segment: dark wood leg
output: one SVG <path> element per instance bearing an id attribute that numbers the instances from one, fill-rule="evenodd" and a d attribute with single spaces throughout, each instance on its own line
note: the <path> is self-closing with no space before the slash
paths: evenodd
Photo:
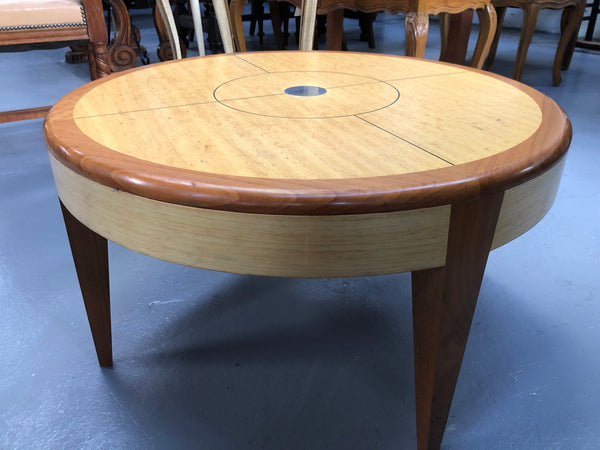
<path id="1" fill-rule="evenodd" d="M 77 273 L 80 286 L 100 366 L 104 367 L 113 365 L 112 352 L 108 260 L 108 249 L 107 240 L 88 228 L 73 216 L 61 202 L 61 208 Z"/>
<path id="2" fill-rule="evenodd" d="M 360 36 L 360 41 L 366 42 L 368 43 L 368 47 L 372 49 L 375 48 L 375 44 L 373 28 L 373 23 L 376 19 L 377 13 L 367 13 L 360 11 L 355 12 L 351 11 L 345 11 L 344 16 L 359 20 L 359 26 L 361 31 Z"/>
<path id="3" fill-rule="evenodd" d="M 465 64 L 469 38 L 472 25 L 473 14 L 473 10 L 467 10 L 461 13 L 451 15 L 448 32 L 448 42 L 445 51 L 445 56 L 444 61 L 463 65 Z"/>
<path id="4" fill-rule="evenodd" d="M 526 6 L 523 10 L 523 23 L 514 67 L 513 74 L 513 79 L 520 81 L 521 79 L 524 66 L 529 47 L 535 30 L 538 14 L 540 9 L 539 5 L 531 3 Z"/>
<path id="5" fill-rule="evenodd" d="M 332 11 L 327 14 L 326 50 L 330 50 L 341 51 L 343 46 L 343 37 L 344 33 L 343 28 L 344 12 L 344 8 L 339 8 Z"/>
<path id="6" fill-rule="evenodd" d="M 569 67 L 581 21 L 583 13 L 583 8 L 578 8 L 575 6 L 571 6 L 564 9 L 563 14 L 564 22 L 560 40 L 558 45 L 553 67 L 553 85 L 558 86 L 561 81 L 561 70 L 565 70 Z"/>
<path id="7" fill-rule="evenodd" d="M 494 38 L 497 24 L 497 18 L 495 8 L 490 4 L 476 10 L 479 18 L 480 29 L 479 34 L 472 58 L 471 67 L 481 69 L 484 63 L 489 50 Z"/>
<path id="8" fill-rule="evenodd" d="M 566 70 L 569 68 L 575 47 L 577 46 L 579 30 L 585 13 L 585 9 L 584 4 L 578 3 L 574 6 L 575 10 L 575 19 L 578 26 L 573 34 L 565 52 L 565 54 L 561 62 L 561 69 Z M 565 32 L 568 24 L 572 17 L 573 11 L 568 7 L 563 10 L 561 18 L 561 34 Z M 592 7 L 592 12 L 595 6 L 597 12 L 599 1 L 596 0 Z M 592 17 L 588 18 L 591 24 Z"/>
<path id="9" fill-rule="evenodd" d="M 497 25 L 493 40 L 484 65 L 484 70 L 489 70 L 493 64 L 497 50 L 498 45 L 500 36 L 502 29 L 507 7 L 496 7 L 497 19 Z"/>
<path id="10" fill-rule="evenodd" d="M 414 351 L 418 450 L 431 450 L 440 448 L 445 427 L 461 365 L 485 267 L 490 249 L 502 200 L 502 193 L 492 197 L 484 198 L 452 207 L 446 262 L 444 267 L 412 272 Z"/>
<path id="11" fill-rule="evenodd" d="M 283 35 L 281 30 L 282 26 L 282 13 L 281 3 L 271 0 L 269 3 L 270 16 L 275 40 L 276 41 L 278 50 L 285 50 L 287 43 L 287 39 L 284 32 Z M 289 16 L 289 11 L 288 14 L 283 20 L 285 22 Z"/>

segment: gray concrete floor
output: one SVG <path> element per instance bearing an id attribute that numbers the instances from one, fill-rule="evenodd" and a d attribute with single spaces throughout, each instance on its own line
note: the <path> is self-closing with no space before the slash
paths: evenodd
<path id="1" fill-rule="evenodd" d="M 107 370 L 98 367 L 43 142 L 40 120 L 0 125 L 0 354 L 0 449 L 144 449 L 151 448 L 248 449 L 414 449 L 415 431 L 410 288 L 409 274 L 356 279 L 297 280 L 241 276 L 193 269 L 166 263 L 111 245 L 110 254 L 115 366 Z M 551 87 L 551 69 L 558 36 L 536 33 L 522 79 L 556 100 L 572 118 L 574 136 L 562 184 L 554 207 L 543 221 L 527 234 L 491 253 L 444 439 L 445 449 L 600 449 L 600 266 L 599 205 L 600 54 L 577 51 L 560 87 Z M 49 104 L 89 79 L 86 65 L 65 65 L 63 49 L 0 55 L 1 109 Z M 375 24 L 377 51 L 403 54 L 402 16 L 380 15 Z M 505 32 L 493 71 L 510 76 L 517 43 L 517 33 Z M 156 44 L 149 16 L 143 12 L 134 17 L 154 61 Z M 350 50 L 367 51 L 353 20 L 345 20 Z M 426 56 L 436 59 L 439 43 L 434 23 Z M 273 46 L 270 24 L 266 23 L 265 50 Z M 257 37 L 248 37 L 249 49 L 260 49 Z"/>

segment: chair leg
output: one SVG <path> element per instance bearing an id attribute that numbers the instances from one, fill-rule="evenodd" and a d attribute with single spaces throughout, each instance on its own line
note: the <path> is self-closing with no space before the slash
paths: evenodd
<path id="1" fill-rule="evenodd" d="M 205 56 L 204 34 L 202 24 L 202 19 L 200 9 L 200 5 L 198 0 L 190 0 L 190 6 L 196 39 L 200 56 Z"/>
<path id="2" fill-rule="evenodd" d="M 442 61 L 460 65 L 466 65 L 466 57 L 473 19 L 473 10 L 468 9 L 458 13 L 452 13 L 449 20 L 447 33 L 448 37 L 444 57 Z"/>
<path id="3" fill-rule="evenodd" d="M 421 12 L 410 12 L 406 14 L 405 22 L 406 44 L 405 55 L 419 58 L 423 58 L 428 34 L 429 24 L 429 17 L 427 13 Z"/>
<path id="4" fill-rule="evenodd" d="M 361 31 L 360 39 L 367 42 L 370 49 L 376 48 L 374 36 L 373 23 L 376 19 L 377 13 L 362 13 L 359 20 L 359 24 Z"/>
<path id="5" fill-rule="evenodd" d="M 326 50 L 341 51 L 343 47 L 343 30 L 344 8 L 339 8 L 332 11 L 327 14 Z"/>
<path id="6" fill-rule="evenodd" d="M 258 24 L 258 30 L 259 42 L 262 46 L 263 42 L 263 35 L 264 37 L 263 25 L 264 9 L 262 0 L 251 0 L 251 21 L 249 29 L 249 34 L 254 36 L 257 24 Z"/>
<path id="7" fill-rule="evenodd" d="M 566 15 L 566 19 L 555 57 L 553 68 L 553 84 L 557 87 L 561 81 L 561 70 L 568 68 L 572 54 L 572 50 L 569 51 L 571 47 L 574 47 L 581 21 L 582 12 L 575 6 L 571 6 L 564 9 L 563 16 Z"/>
<path id="8" fill-rule="evenodd" d="M 108 42 L 108 36 L 104 16 L 103 8 L 101 0 L 95 0 L 83 3 L 87 20 L 88 32 L 90 39 L 90 44 L 88 48 L 89 56 L 90 72 L 92 80 L 106 76 L 111 73 L 107 46 Z"/>
<path id="9" fill-rule="evenodd" d="M 497 16 L 497 24 L 496 29 L 493 40 L 488 53 L 484 66 L 483 65 L 484 70 L 489 70 L 493 64 L 497 50 L 498 45 L 500 36 L 502 29 L 507 7 L 499 7 L 495 8 Z"/>
<path id="10" fill-rule="evenodd" d="M 313 50 L 315 29 L 315 25 L 318 0 L 305 0 L 303 3 L 303 7 L 301 13 L 301 23 L 300 27 L 301 31 L 300 36 L 299 50 L 303 50 L 308 51 Z"/>
<path id="11" fill-rule="evenodd" d="M 249 35 L 253 36 L 255 33 L 256 26 L 257 20 L 257 16 L 256 12 L 257 6 L 257 2 L 261 0 L 251 0 L 251 16 L 249 30 Z"/>
<path id="12" fill-rule="evenodd" d="M 156 6 L 165 25 L 172 51 L 174 59 L 182 59 L 182 52 L 179 37 L 170 4 L 168 0 L 156 0 Z"/>
<path id="13" fill-rule="evenodd" d="M 496 32 L 497 22 L 496 12 L 493 6 L 489 3 L 483 8 L 477 9 L 480 25 L 479 35 L 472 59 L 471 66 L 481 70 L 488 53 Z"/>
<path id="14" fill-rule="evenodd" d="M 441 43 L 441 47 L 439 61 L 445 61 L 447 56 L 448 42 L 448 34 L 450 23 L 450 14 L 443 12 L 439 14 L 439 20 Z"/>
<path id="15" fill-rule="evenodd" d="M 278 50 L 285 50 L 287 43 L 285 36 L 285 29 L 283 34 L 282 31 L 282 22 L 287 21 L 287 17 L 289 14 L 282 20 L 282 4 L 275 0 L 269 0 L 269 8 L 271 20 L 274 36 L 277 46 Z"/>
<path id="16" fill-rule="evenodd" d="M 584 1 L 579 1 L 575 3 L 577 27 L 569 43 L 562 61 L 561 66 L 562 70 L 566 70 L 569 68 L 575 48 L 577 43 L 579 32 L 585 11 L 585 5 Z M 570 17 L 570 13 L 567 7 L 564 9 L 561 19 L 561 35 L 565 31 Z"/>
<path id="17" fill-rule="evenodd" d="M 528 50 L 534 33 L 540 6 L 532 3 L 526 6 L 523 10 L 523 23 L 513 74 L 513 79 L 520 81 L 522 76 L 522 73 Z"/>
<path id="18" fill-rule="evenodd" d="M 246 52 L 246 45 L 243 26 L 242 15 L 243 9 L 247 0 L 231 0 L 229 7 L 229 15 L 231 19 L 233 35 L 237 51 L 242 52 Z"/>
<path id="19" fill-rule="evenodd" d="M 232 30 L 230 18 L 230 8 L 227 3 L 227 0 L 213 0 L 213 6 L 225 54 L 226 53 L 234 53 L 234 40 L 232 34 Z M 240 28 L 241 32 L 241 36 L 238 36 L 241 42 L 243 38 L 243 28 Z M 241 9 L 239 17 L 241 24 Z M 244 41 L 244 50 L 239 51 L 245 51 L 245 39 Z"/>

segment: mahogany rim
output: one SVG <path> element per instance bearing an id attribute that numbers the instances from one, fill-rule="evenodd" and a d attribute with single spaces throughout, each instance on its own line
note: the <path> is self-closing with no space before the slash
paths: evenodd
<path id="1" fill-rule="evenodd" d="M 566 113 L 551 99 L 535 89 L 509 78 L 465 66 L 457 66 L 466 71 L 474 71 L 510 84 L 530 96 L 538 105 L 542 113 L 542 122 L 536 131 L 520 144 L 485 158 L 454 166 L 412 173 L 363 178 L 298 180 L 258 178 L 208 173 L 162 165 L 122 154 L 102 145 L 88 137 L 78 128 L 73 117 L 66 119 L 53 117 L 72 110 L 79 98 L 98 84 L 137 70 L 149 70 L 153 66 L 145 66 L 114 74 L 86 84 L 76 89 L 57 102 L 46 118 L 43 129 L 48 151 L 59 161 L 82 176 L 109 187 L 147 198 L 179 205 L 245 213 L 274 214 L 322 215 L 376 213 L 416 209 L 456 203 L 494 194 L 523 183 L 539 175 L 557 163 L 567 152 L 572 137 L 572 128 Z M 205 56 L 201 58 L 241 56 L 220 54 Z M 408 58 L 403 56 L 376 54 L 387 57 Z M 433 64 L 456 65 L 435 61 L 427 61 Z M 365 55 L 362 53 L 344 52 L 345 55 Z M 159 64 L 177 64 L 177 60 Z"/>

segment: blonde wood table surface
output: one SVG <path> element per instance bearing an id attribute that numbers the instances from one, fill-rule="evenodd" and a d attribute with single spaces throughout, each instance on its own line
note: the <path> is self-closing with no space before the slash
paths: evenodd
<path id="1" fill-rule="evenodd" d="M 107 239 L 141 253 L 189 266 L 236 273 L 290 277 L 348 277 L 412 271 L 414 345 L 418 448 L 439 448 L 454 391 L 489 251 L 523 234 L 543 217 L 554 201 L 571 136 L 569 119 L 553 101 L 521 83 L 466 67 L 397 56 L 328 52 L 262 52 L 211 56 L 164 63 L 112 75 L 79 88 L 57 102 L 43 126 L 52 168 L 100 365 L 112 365 Z"/>

